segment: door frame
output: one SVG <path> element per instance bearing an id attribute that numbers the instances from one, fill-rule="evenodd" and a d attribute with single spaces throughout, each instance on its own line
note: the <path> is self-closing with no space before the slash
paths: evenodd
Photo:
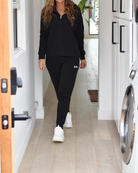
<path id="1" fill-rule="evenodd" d="M 0 1 L 0 30 L 1 28 L 0 37 L 0 86 L 2 77 L 7 79 L 7 91 L 6 93 L 2 93 L 2 89 L 1 88 L 0 97 L 0 115 L 1 121 L 0 119 L 1 125 L 0 123 L 1 129 L 0 127 L 1 154 L 1 172 L 4 173 L 12 173 L 15 171 L 14 164 L 14 132 L 12 128 L 11 111 L 11 107 L 13 107 L 13 98 L 11 95 L 11 86 L 10 69 L 12 66 L 12 55 L 13 57 L 12 50 L 12 10 L 11 12 L 12 1 L 10 0 L 4 0 Z M 4 115 L 8 115 L 8 129 L 2 129 L 2 116 Z"/>

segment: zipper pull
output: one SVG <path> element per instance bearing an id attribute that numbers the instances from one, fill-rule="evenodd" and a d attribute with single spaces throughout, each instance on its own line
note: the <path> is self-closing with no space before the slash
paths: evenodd
<path id="1" fill-rule="evenodd" d="M 62 16 L 60 16 L 60 19 L 62 19 Z"/>

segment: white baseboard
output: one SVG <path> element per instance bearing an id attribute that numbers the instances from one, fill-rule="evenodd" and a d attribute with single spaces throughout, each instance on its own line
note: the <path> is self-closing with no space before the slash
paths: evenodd
<path id="1" fill-rule="evenodd" d="M 31 122 L 29 127 L 28 128 L 28 129 L 24 138 L 22 141 L 22 143 L 19 150 L 17 155 L 15 159 L 15 173 L 19 172 L 18 171 L 18 169 L 22 160 L 23 157 L 28 144 L 30 138 L 32 134 L 33 128 L 34 130 L 35 121 L 35 120 Z"/>
<path id="2" fill-rule="evenodd" d="M 97 116 L 98 120 L 114 120 L 113 117 L 112 111 L 110 110 L 99 110 L 97 107 Z"/>
<path id="3" fill-rule="evenodd" d="M 36 119 L 44 119 L 44 105 L 42 109 L 36 109 Z"/>

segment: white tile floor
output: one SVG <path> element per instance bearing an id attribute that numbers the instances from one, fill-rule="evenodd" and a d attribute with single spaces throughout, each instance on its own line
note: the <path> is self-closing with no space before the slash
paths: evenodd
<path id="1" fill-rule="evenodd" d="M 86 39 L 85 41 L 86 59 L 88 64 L 86 69 L 79 69 L 75 85 L 72 96 L 71 103 L 71 112 L 73 116 L 73 129 L 64 129 L 65 135 L 65 139 L 64 143 L 52 143 L 53 131 L 55 126 L 56 116 L 56 111 L 57 101 L 54 89 L 52 83 L 50 83 L 48 90 L 44 98 L 45 114 L 45 120 L 36 120 L 35 127 L 27 148 L 25 153 L 21 164 L 19 168 L 18 173 L 121 173 L 121 155 L 119 145 L 119 137 L 114 121 L 98 121 L 96 116 L 98 103 L 90 103 L 89 96 L 87 90 L 90 89 L 98 89 L 98 39 Z"/>

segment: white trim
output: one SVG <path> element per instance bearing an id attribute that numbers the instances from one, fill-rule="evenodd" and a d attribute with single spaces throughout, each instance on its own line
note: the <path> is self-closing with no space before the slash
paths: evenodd
<path id="1" fill-rule="evenodd" d="M 20 4 L 16 3 L 14 4 L 13 2 L 13 9 L 17 9 L 20 8 Z"/>
<path id="2" fill-rule="evenodd" d="M 114 120 L 113 117 L 112 111 L 110 110 L 99 110 L 97 107 L 97 116 L 98 120 Z"/>
<path id="3" fill-rule="evenodd" d="M 25 50 L 23 50 L 20 48 L 15 50 L 14 51 L 14 59 L 15 59 L 21 55 L 21 54 L 25 52 Z"/>
<path id="4" fill-rule="evenodd" d="M 36 119 L 44 119 L 44 110 L 45 108 L 44 105 L 42 109 L 36 109 Z"/>

